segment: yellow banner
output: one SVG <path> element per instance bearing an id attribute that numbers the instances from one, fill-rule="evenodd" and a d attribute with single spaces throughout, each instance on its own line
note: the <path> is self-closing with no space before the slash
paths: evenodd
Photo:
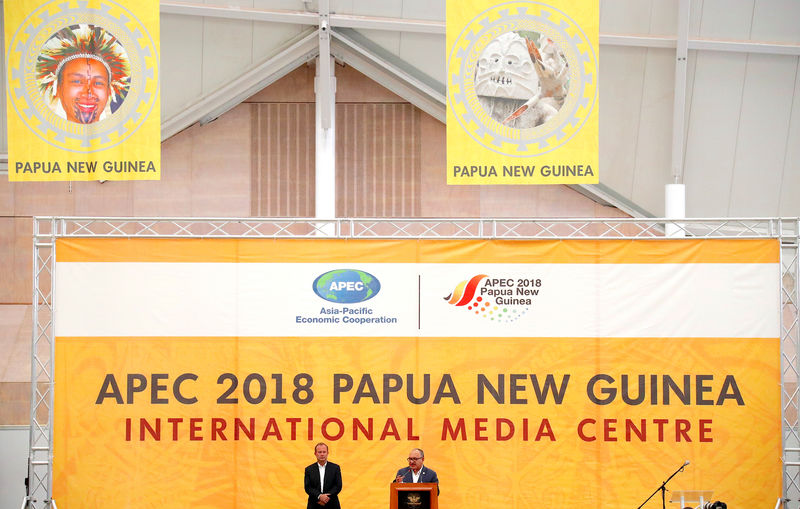
<path id="1" fill-rule="evenodd" d="M 756 507 L 781 495 L 781 419 L 778 299 L 780 246 L 776 239 L 584 240 L 350 239 L 60 239 L 56 245 L 54 462 L 53 495 L 59 507 L 297 507 L 305 503 L 301 469 L 314 462 L 313 444 L 328 442 L 331 460 L 342 467 L 341 506 L 356 509 L 386 506 L 390 483 L 413 447 L 425 450 L 425 465 L 439 474 L 442 507 L 524 508 L 575 505 L 605 508 L 638 507 L 673 471 L 690 462 L 669 484 L 669 490 L 707 490 L 731 507 Z M 661 507 L 657 496 L 645 508 Z"/>
<path id="2" fill-rule="evenodd" d="M 595 0 L 565 0 L 547 3 L 526 1 L 498 2 L 490 0 L 449 0 L 447 4 L 448 92 L 447 119 L 447 184 L 598 184 L 598 91 L 599 3 Z"/>
<path id="3" fill-rule="evenodd" d="M 8 174 L 11 181 L 103 180 L 160 180 L 159 5 L 158 0 L 16 0 L 4 2 L 5 40 L 7 63 Z"/>
<path id="4" fill-rule="evenodd" d="M 781 494 L 779 345 L 777 339 L 645 338 L 586 339 L 562 338 L 59 338 L 56 346 L 54 496 L 60 507 L 303 507 L 302 469 L 313 461 L 313 444 L 322 441 L 330 445 L 330 460 L 341 465 L 344 484 L 340 499 L 344 508 L 386 507 L 390 481 L 412 447 L 425 449 L 425 465 L 437 471 L 441 488 L 440 507 L 506 508 L 579 506 L 608 508 L 636 507 L 687 459 L 691 463 L 669 483 L 670 490 L 704 489 L 732 507 L 757 507 Z M 661 507 L 656 498 L 644 507 Z"/>

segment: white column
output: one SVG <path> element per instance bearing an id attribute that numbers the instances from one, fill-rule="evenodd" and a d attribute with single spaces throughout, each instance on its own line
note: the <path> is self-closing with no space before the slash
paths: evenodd
<path id="1" fill-rule="evenodd" d="M 685 212 L 685 186 L 682 184 L 669 184 L 665 186 L 665 219 L 683 219 L 686 217 Z M 683 228 L 684 223 L 665 223 L 665 237 L 680 238 L 685 237 L 685 232 Z"/>
<path id="2" fill-rule="evenodd" d="M 691 0 L 680 0 L 678 10 L 678 29 L 675 68 L 674 100 L 673 113 L 672 138 L 671 170 L 672 182 L 676 184 L 683 184 L 683 175 L 685 108 L 686 95 L 689 19 L 691 4 Z"/>
<path id="3" fill-rule="evenodd" d="M 320 53 L 316 63 L 315 91 L 316 149 L 315 218 L 329 220 L 335 219 L 336 213 L 335 133 L 335 98 L 336 82 L 334 74 L 335 65 L 330 54 L 329 0 L 319 0 L 319 11 L 320 19 L 318 32 Z M 327 228 L 320 232 L 330 236 L 336 233 Z"/>
<path id="4" fill-rule="evenodd" d="M 316 104 L 316 174 L 315 197 L 315 218 L 329 220 L 335 218 L 336 192 L 335 143 L 335 78 L 333 74 L 334 67 L 331 56 L 321 56 L 317 59 L 317 74 L 315 80 Z M 326 117 L 329 123 L 327 129 L 323 123 Z M 329 74 L 321 74 L 326 66 Z M 327 66 L 321 65 L 322 60 L 329 62 Z"/>
<path id="5" fill-rule="evenodd" d="M 688 35 L 691 0 L 679 0 L 678 11 L 678 28 L 676 54 L 672 134 L 671 175 L 672 183 L 665 186 L 665 219 L 682 219 L 686 217 L 685 208 L 685 191 L 683 170 L 684 150 L 686 83 L 688 50 Z M 685 236 L 684 223 L 665 223 L 665 236 L 675 238 Z"/>

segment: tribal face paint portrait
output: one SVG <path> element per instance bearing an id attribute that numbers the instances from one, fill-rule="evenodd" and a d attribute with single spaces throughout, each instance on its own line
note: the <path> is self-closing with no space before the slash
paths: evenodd
<path id="1" fill-rule="evenodd" d="M 36 62 L 36 76 L 40 91 L 47 105 L 62 118 L 80 124 L 89 124 L 101 121 L 117 110 L 124 100 L 130 87 L 130 63 L 124 48 L 113 35 L 100 26 L 80 24 L 63 28 L 46 41 Z"/>

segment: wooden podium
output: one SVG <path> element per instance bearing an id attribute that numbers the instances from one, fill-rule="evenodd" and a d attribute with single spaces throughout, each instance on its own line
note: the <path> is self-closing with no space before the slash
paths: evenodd
<path id="1" fill-rule="evenodd" d="M 390 483 L 390 509 L 438 509 L 438 483 Z"/>

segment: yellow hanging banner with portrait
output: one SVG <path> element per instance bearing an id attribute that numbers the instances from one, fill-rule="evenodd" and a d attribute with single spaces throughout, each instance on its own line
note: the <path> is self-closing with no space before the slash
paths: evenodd
<path id="1" fill-rule="evenodd" d="M 448 0 L 446 29 L 447 63 L 447 184 L 593 184 L 599 182 L 598 163 L 598 92 L 599 6 L 597 0 L 563 0 L 556 2 L 515 1 L 500 3 L 494 0 Z"/>
<path id="2" fill-rule="evenodd" d="M 4 3 L 7 68 L 8 174 L 10 181 L 104 180 L 160 180 L 159 2 L 155 0 L 16 0 Z"/>

